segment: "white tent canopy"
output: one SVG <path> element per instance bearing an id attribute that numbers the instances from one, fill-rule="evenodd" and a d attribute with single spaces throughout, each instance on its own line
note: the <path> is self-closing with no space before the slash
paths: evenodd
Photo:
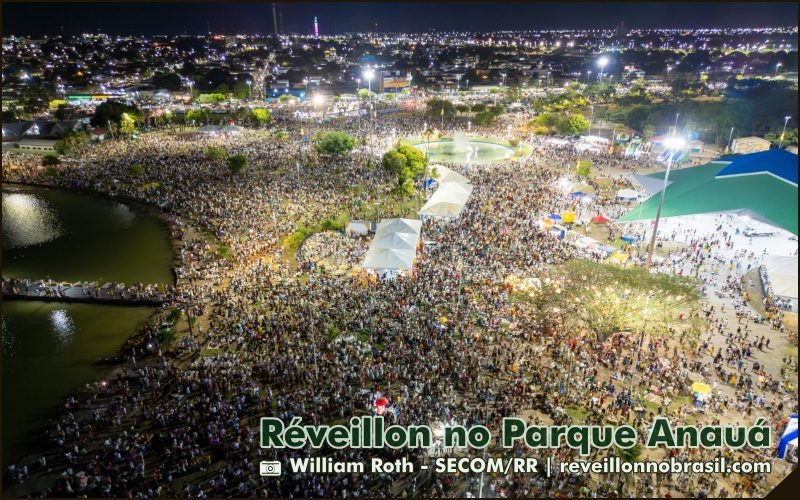
<path id="1" fill-rule="evenodd" d="M 767 255 L 764 259 L 763 264 L 766 270 L 768 279 L 773 292 L 776 296 L 798 299 L 798 257 L 794 256 L 783 256 Z"/>
<path id="2" fill-rule="evenodd" d="M 407 219 L 386 219 L 381 221 L 376 230 L 375 236 L 365 257 L 363 268 L 373 270 L 383 274 L 389 272 L 393 273 L 397 271 L 410 270 L 416 257 L 416 249 L 420 236 L 422 224 L 421 220 Z"/>
<path id="3" fill-rule="evenodd" d="M 473 188 L 470 184 L 453 183 L 448 183 L 442 184 L 421 209 L 420 214 L 428 216 L 453 218 L 458 216 L 461 212 L 466 204 L 472 192 Z"/>
<path id="4" fill-rule="evenodd" d="M 435 172 L 437 174 L 434 178 L 439 184 L 452 183 L 468 184 L 469 180 L 464 176 L 442 165 L 435 164 L 429 167 L 431 172 Z"/>
<path id="5" fill-rule="evenodd" d="M 381 271 L 386 270 L 401 270 L 410 269 L 413 265 L 416 255 L 416 250 L 402 249 L 384 249 L 370 248 L 366 255 L 363 267 L 367 269 L 372 269 Z"/>
<path id="6" fill-rule="evenodd" d="M 639 193 L 636 191 L 632 189 L 620 189 L 617 194 L 617 198 L 624 199 L 635 199 L 639 197 Z"/>
<path id="7" fill-rule="evenodd" d="M 196 133 L 203 134 L 214 134 L 220 131 L 220 127 L 215 125 L 206 125 L 199 127 L 196 131 Z"/>

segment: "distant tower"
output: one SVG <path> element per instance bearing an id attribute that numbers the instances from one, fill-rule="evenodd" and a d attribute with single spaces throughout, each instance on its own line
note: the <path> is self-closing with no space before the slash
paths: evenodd
<path id="1" fill-rule="evenodd" d="M 272 3 L 272 14 L 273 20 L 274 34 L 276 37 L 279 33 L 278 28 L 277 14 L 275 13 L 277 12 L 276 3 Z"/>
<path id="2" fill-rule="evenodd" d="M 314 36 L 317 37 L 319 36 L 319 30 L 317 17 L 315 15 L 314 20 L 313 26 L 314 30 Z"/>

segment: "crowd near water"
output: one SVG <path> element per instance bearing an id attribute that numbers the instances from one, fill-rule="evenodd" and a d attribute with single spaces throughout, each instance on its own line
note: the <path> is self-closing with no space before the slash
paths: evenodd
<path id="1" fill-rule="evenodd" d="M 760 256 L 746 255 L 716 263 L 724 239 L 697 239 L 657 271 L 696 276 L 710 298 L 693 318 L 676 318 L 667 337 L 649 336 L 639 357 L 633 355 L 639 337 L 621 334 L 598 340 L 565 329 L 558 314 L 547 320 L 511 299 L 504 279 L 510 275 L 537 275 L 547 268 L 584 255 L 567 241 L 547 236 L 535 221 L 570 204 L 558 182 L 584 153 L 537 138 L 517 136 L 531 151 L 503 162 L 459 168 L 476 188 L 462 215 L 454 221 L 426 221 L 421 249 L 412 276 L 383 281 L 309 270 L 284 249 L 283 240 L 303 225 L 341 216 L 378 218 L 391 178 L 379 165 L 379 155 L 401 137 L 420 137 L 427 120 L 418 114 L 402 114 L 336 123 L 335 128 L 361 139 L 359 149 L 342 158 L 320 157 L 302 137 L 332 126 L 288 120 L 279 124 L 286 136 L 251 130 L 228 136 L 204 136 L 165 130 L 142 134 L 136 141 L 112 140 L 90 147 L 60 165 L 56 176 L 40 166 L 38 157 L 3 154 L 5 179 L 95 191 L 144 202 L 164 209 L 180 247 L 177 282 L 163 310 L 179 308 L 195 319 L 191 332 L 168 345 L 158 343 L 158 318 L 127 347 L 123 364 L 109 376 L 79 390 L 41 434 L 47 445 L 32 456 L 20 457 L 5 470 L 5 487 L 16 493 L 62 497 L 367 496 L 478 496 L 479 477 L 421 472 L 412 476 L 284 473 L 279 479 L 259 475 L 260 460 L 280 460 L 286 472 L 289 458 L 310 455 L 313 450 L 261 450 L 257 420 L 263 416 L 302 417 L 304 424 L 341 422 L 353 415 L 372 414 L 377 396 L 393 402 L 389 420 L 402 424 L 484 424 L 497 433 L 504 416 L 522 415 L 532 423 L 567 423 L 567 408 L 583 409 L 579 423 L 628 422 L 644 434 L 655 415 L 667 416 L 674 424 L 720 421 L 750 425 L 761 415 L 779 433 L 782 419 L 797 408 L 797 393 L 786 386 L 797 375 L 797 360 L 775 349 L 781 331 L 746 312 L 741 300 L 740 277 Z M 774 450 L 658 450 L 651 458 L 712 459 L 719 456 L 773 462 L 772 474 L 594 476 L 565 474 L 486 475 L 484 496 L 761 496 L 784 477 L 789 466 L 774 457 Z M 600 151 L 591 155 L 596 172 L 620 183 L 623 173 L 654 166 L 649 160 L 623 159 Z M 422 451 L 323 449 L 313 453 L 349 461 L 409 454 L 422 461 Z M 250 166 L 242 172 L 231 173 L 223 160 L 208 157 L 209 145 L 247 156 Z M 686 389 L 697 375 L 712 381 L 713 387 L 699 414 Z M 663 398 L 652 409 L 635 409 L 630 382 L 633 372 L 635 393 L 659 393 Z M 599 197 L 590 211 L 614 217 L 624 209 L 612 197 Z M 686 343 L 685 328 L 695 318 L 706 322 L 698 343 Z M 501 126 L 479 130 L 481 134 L 508 139 L 517 134 Z M 553 451 L 555 462 L 577 457 L 573 449 Z M 594 452 L 594 459 L 615 453 L 612 449 Z M 142 165 L 145 174 L 132 175 L 132 165 Z"/>

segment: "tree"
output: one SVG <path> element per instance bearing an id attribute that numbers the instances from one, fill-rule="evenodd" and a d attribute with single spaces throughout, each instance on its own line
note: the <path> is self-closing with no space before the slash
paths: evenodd
<path id="1" fill-rule="evenodd" d="M 55 155 L 49 154 L 42 157 L 41 162 L 42 166 L 49 167 L 57 165 L 61 163 L 61 160 Z"/>
<path id="2" fill-rule="evenodd" d="M 226 154 L 225 150 L 221 147 L 215 146 L 208 146 L 206 154 L 209 159 L 215 160 L 219 160 L 224 158 Z"/>
<path id="3" fill-rule="evenodd" d="M 445 118 L 450 118 L 454 117 L 456 113 L 456 109 L 452 102 L 448 100 L 435 98 L 428 101 L 427 105 L 427 114 L 435 118 L 440 118 L 443 114 Z"/>
<path id="4" fill-rule="evenodd" d="M 560 120 L 557 127 L 560 134 L 570 136 L 574 136 L 589 130 L 589 124 L 582 114 L 573 114 Z"/>
<path id="5" fill-rule="evenodd" d="M 592 162 L 589 160 L 578 160 L 576 168 L 576 175 L 580 177 L 587 178 L 591 176 L 592 170 Z"/>
<path id="6" fill-rule="evenodd" d="M 279 102 L 284 103 L 292 102 L 293 103 L 299 101 L 299 98 L 293 95 L 289 94 L 282 94 L 278 99 Z"/>
<path id="7" fill-rule="evenodd" d="M 55 143 L 54 148 L 59 154 L 68 154 L 88 143 L 90 137 L 85 132 L 77 131 L 71 131 L 66 134 Z"/>
<path id="8" fill-rule="evenodd" d="M 91 120 L 91 124 L 96 127 L 108 127 L 110 122 L 120 127 L 123 119 L 123 115 L 127 115 L 129 120 L 131 118 L 135 119 L 140 116 L 139 109 L 135 106 L 130 105 L 114 100 L 110 100 L 100 104 L 95 110 L 95 112 Z"/>
<path id="9" fill-rule="evenodd" d="M 156 73 L 153 78 L 153 82 L 154 86 L 165 89 L 171 91 L 177 91 L 181 90 L 182 86 L 182 81 L 179 74 L 174 73 Z"/>
<path id="10" fill-rule="evenodd" d="M 247 99 L 250 95 L 250 86 L 245 83 L 246 82 L 241 81 L 237 81 L 237 82 L 234 86 L 233 91 L 234 97 L 238 99 Z"/>
<path id="11" fill-rule="evenodd" d="M 184 119 L 188 122 L 204 123 L 210 120 L 210 113 L 207 109 L 203 108 L 197 109 L 192 109 L 187 112 Z"/>
<path id="12" fill-rule="evenodd" d="M 128 172 L 131 176 L 135 177 L 139 177 L 145 174 L 145 170 L 143 166 L 138 164 L 135 164 L 128 167 Z"/>
<path id="13" fill-rule="evenodd" d="M 478 126 L 487 126 L 493 123 L 496 119 L 496 115 L 490 111 L 486 111 L 480 112 L 475 115 L 475 124 Z"/>
<path id="14" fill-rule="evenodd" d="M 135 132 L 136 128 L 136 117 L 128 113 L 123 113 L 120 118 L 119 127 L 120 132 L 127 136 L 131 135 Z"/>
<path id="15" fill-rule="evenodd" d="M 382 166 L 388 171 L 396 177 L 400 177 L 403 173 L 406 163 L 406 157 L 394 148 L 383 155 L 382 160 Z"/>
<path id="16" fill-rule="evenodd" d="M 555 113 L 543 113 L 538 116 L 533 120 L 533 124 L 538 127 L 542 127 L 546 129 L 550 132 L 554 131 L 560 121 L 560 116 Z"/>
<path id="17" fill-rule="evenodd" d="M 216 92 L 218 93 L 203 94 L 199 96 L 198 101 L 201 104 L 208 104 L 219 103 L 224 102 L 226 98 L 224 94 Z"/>
<path id="18" fill-rule="evenodd" d="M 401 145 L 397 150 L 405 159 L 405 165 L 410 174 L 410 177 L 415 178 L 423 174 L 427 165 L 427 160 L 424 153 L 417 148 L 407 145 Z"/>
<path id="19" fill-rule="evenodd" d="M 227 162 L 229 169 L 232 174 L 237 174 L 243 171 L 247 168 L 249 164 L 249 160 L 246 156 L 241 154 L 237 154 L 232 156 L 228 158 Z"/>
<path id="20" fill-rule="evenodd" d="M 350 152 L 355 146 L 355 139 L 348 135 L 340 132 L 332 131 L 324 134 L 320 137 L 315 147 L 315 149 L 320 155 L 343 156 Z"/>
<path id="21" fill-rule="evenodd" d="M 256 108 L 252 110 L 251 117 L 252 121 L 261 126 L 270 122 L 271 120 L 271 113 L 266 109 L 260 108 Z"/>

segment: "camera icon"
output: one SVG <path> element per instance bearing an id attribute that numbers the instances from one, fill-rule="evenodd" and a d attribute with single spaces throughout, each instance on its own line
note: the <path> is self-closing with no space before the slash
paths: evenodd
<path id="1" fill-rule="evenodd" d="M 282 475 L 282 464 L 278 461 L 260 461 L 260 476 L 274 477 Z"/>

